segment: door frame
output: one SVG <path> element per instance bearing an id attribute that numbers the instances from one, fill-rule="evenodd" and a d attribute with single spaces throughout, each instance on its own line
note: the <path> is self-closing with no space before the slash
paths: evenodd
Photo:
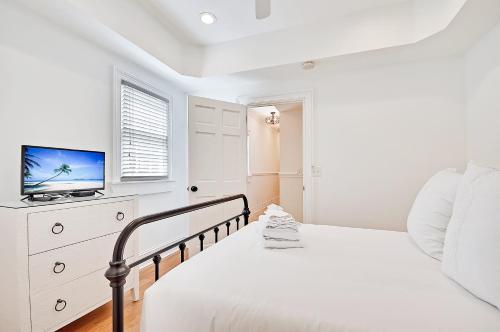
<path id="1" fill-rule="evenodd" d="M 302 102 L 303 108 L 303 152 L 303 184 L 305 189 L 303 193 L 303 223 L 314 223 L 313 199 L 314 191 L 313 171 L 315 167 L 314 162 L 314 139 L 313 135 L 314 131 L 314 115 L 313 90 L 305 90 L 301 91 L 272 95 L 262 95 L 240 96 L 236 102 L 247 106 L 247 108 L 272 105 Z"/>

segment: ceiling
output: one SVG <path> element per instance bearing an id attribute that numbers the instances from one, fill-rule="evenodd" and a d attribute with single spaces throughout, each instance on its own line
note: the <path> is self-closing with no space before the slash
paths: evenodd
<path id="1" fill-rule="evenodd" d="M 275 112 L 278 116 L 279 114 L 279 110 L 274 106 L 261 106 L 263 107 L 259 107 L 249 108 L 249 111 L 257 113 L 260 113 L 267 116 L 268 115 L 272 112 Z"/>
<path id="2" fill-rule="evenodd" d="M 333 19 L 345 16 L 360 11 L 410 1 L 408 0 L 271 0 L 272 8 L 272 13 L 269 18 L 262 20 L 256 20 L 255 15 L 254 0 L 141 0 L 144 5 L 155 15 L 157 19 L 169 29 L 182 36 L 192 43 L 202 45 L 211 45 L 276 31 L 289 29 L 294 27 L 329 22 Z M 218 19 L 215 24 L 207 26 L 201 22 L 199 16 L 200 12 L 212 12 Z"/>
<path id="3" fill-rule="evenodd" d="M 255 85 L 267 78 L 284 81 L 308 79 L 324 74 L 357 68 L 461 54 L 483 34 L 500 21 L 500 0 L 413 0 L 409 1 L 391 0 L 310 0 L 306 3 L 322 4 L 320 7 L 307 8 L 305 0 L 273 0 L 273 12 L 271 18 L 261 21 L 254 20 L 253 0 L 203 0 L 204 3 L 217 5 L 221 8 L 228 6 L 236 6 L 235 13 L 246 15 L 250 25 L 254 25 L 246 38 L 242 31 L 247 29 L 245 22 L 235 23 L 214 36 L 223 40 L 230 38 L 241 38 L 208 45 L 195 45 L 182 38 L 182 34 L 192 34 L 186 29 L 181 33 L 175 32 L 182 27 L 168 28 L 172 21 L 167 20 L 165 14 L 153 9 L 160 4 L 176 2 L 180 9 L 187 5 L 202 2 L 198 0 L 13 0 L 20 3 L 75 33 L 160 75 L 175 81 L 187 91 L 202 91 L 208 87 L 227 86 L 229 91 L 236 84 Z M 303 71 L 300 63 L 308 60 L 316 60 L 315 70 Z M 292 12 L 301 20 L 279 15 L 281 9 Z M 220 13 L 216 13 L 220 18 L 216 25 L 201 27 L 198 31 L 220 26 L 223 22 Z M 181 16 L 183 21 L 194 19 L 189 11 Z M 326 19 L 335 17 L 324 8 L 335 8 L 336 19 Z M 193 10 L 198 25 L 200 9 Z M 245 14 L 244 8 L 249 8 L 250 14 Z"/>

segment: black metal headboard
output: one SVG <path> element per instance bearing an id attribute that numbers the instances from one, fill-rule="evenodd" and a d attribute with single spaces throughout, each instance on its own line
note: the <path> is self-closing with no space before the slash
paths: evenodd
<path id="1" fill-rule="evenodd" d="M 112 259 L 109 267 L 105 274 L 106 278 L 110 281 L 110 285 L 112 289 L 113 315 L 113 332 L 124 332 L 124 287 L 126 279 L 132 268 L 152 258 L 155 265 L 155 280 L 159 280 L 159 264 L 161 260 L 161 254 L 169 250 L 179 247 L 182 263 L 184 260 L 184 251 L 186 247 L 186 242 L 198 237 L 200 244 L 200 250 L 203 250 L 203 242 L 205 238 L 204 234 L 210 231 L 214 231 L 215 242 L 218 241 L 219 226 L 226 225 L 227 235 L 229 235 L 231 221 L 235 219 L 237 230 L 239 229 L 240 216 L 244 218 L 244 226 L 248 225 L 250 211 L 248 205 L 248 201 L 245 195 L 241 194 L 205 202 L 172 210 L 146 216 L 134 220 L 127 225 L 120 234 L 115 244 Z M 244 207 L 242 213 L 239 214 L 176 242 L 129 264 L 123 258 L 125 246 L 132 233 L 142 226 L 151 223 L 205 208 L 237 200 L 243 199 Z"/>

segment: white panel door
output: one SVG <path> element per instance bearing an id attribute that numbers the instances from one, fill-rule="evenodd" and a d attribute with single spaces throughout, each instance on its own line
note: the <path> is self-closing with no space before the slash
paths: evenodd
<path id="1" fill-rule="evenodd" d="M 192 96 L 188 97 L 189 134 L 189 188 L 189 200 L 191 205 L 204 201 L 215 199 L 246 192 L 246 177 L 247 173 L 246 166 L 246 107 L 242 105 Z M 242 200 L 202 210 L 190 214 L 190 232 L 194 233 L 210 226 L 234 215 L 241 213 L 243 207 Z M 213 243 L 213 235 L 208 233 L 205 241 L 207 245 Z M 225 228 L 220 230 L 220 235 L 225 235 Z"/>

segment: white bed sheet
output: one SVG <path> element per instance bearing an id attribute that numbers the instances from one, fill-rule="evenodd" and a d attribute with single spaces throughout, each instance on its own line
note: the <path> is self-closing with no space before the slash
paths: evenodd
<path id="1" fill-rule="evenodd" d="M 147 332 L 171 331 L 176 332 L 231 332 L 358 331 L 462 331 L 479 332 L 500 331 L 500 311 L 470 294 L 440 272 L 440 263 L 421 252 L 411 241 L 406 233 L 313 225 L 302 225 L 300 230 L 306 249 L 271 250 L 262 248 L 259 232 L 260 223 L 253 223 L 175 268 L 146 291 L 142 315 L 142 331 Z"/>

